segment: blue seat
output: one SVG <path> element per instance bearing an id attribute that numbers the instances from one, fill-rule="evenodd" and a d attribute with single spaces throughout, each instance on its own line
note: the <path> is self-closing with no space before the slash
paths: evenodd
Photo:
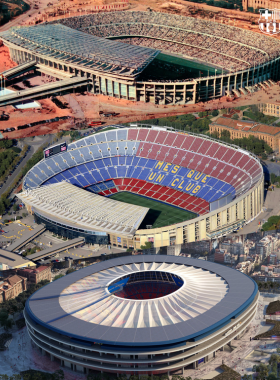
<path id="1" fill-rule="evenodd" d="M 116 131 L 114 130 L 110 131 L 109 130 L 106 134 L 107 141 L 112 141 L 110 140 L 116 141 L 117 139 Z"/>
<path id="2" fill-rule="evenodd" d="M 84 166 L 88 169 L 86 170 L 90 171 L 94 169 L 96 169 L 96 167 L 94 163 L 95 162 L 87 162 L 89 163 L 85 163 Z"/>
<path id="3" fill-rule="evenodd" d="M 71 178 L 68 178 L 63 175 L 64 174 L 63 172 L 55 175 L 55 179 L 59 182 L 65 181 L 68 180 L 70 180 L 70 182 L 73 177 L 71 175 Z"/>
<path id="4" fill-rule="evenodd" d="M 87 164 L 81 164 L 83 165 L 79 165 L 78 168 L 79 172 L 82 173 L 88 173 L 89 170 L 87 166 L 85 165 Z"/>
<path id="5" fill-rule="evenodd" d="M 71 158 L 73 159 L 74 157 L 74 162 L 78 164 L 86 162 L 85 161 L 83 157 L 82 157 L 79 149 L 75 150 L 74 150 L 70 152 L 71 154 Z"/>
<path id="6" fill-rule="evenodd" d="M 63 153 L 63 159 L 65 159 L 69 167 L 71 167 L 75 165 L 75 161 L 71 158 L 72 156 L 72 151 L 68 151 L 68 152 Z"/>
<path id="7" fill-rule="evenodd" d="M 117 140 L 127 140 L 127 138 L 128 130 L 126 129 L 118 129 L 117 132 Z"/>
<path id="8" fill-rule="evenodd" d="M 146 163 L 145 167 L 148 168 L 152 169 L 153 168 L 154 168 L 156 161 L 157 160 L 150 159 L 146 159 Z"/>
<path id="9" fill-rule="evenodd" d="M 69 164 L 68 164 L 63 155 L 64 154 L 59 154 L 53 157 L 53 161 L 55 161 L 59 166 L 61 170 L 65 170 L 65 169 L 69 168 Z M 65 160 L 66 162 L 64 162 Z"/>
<path id="10" fill-rule="evenodd" d="M 51 178 L 47 181 L 43 184 L 45 185 L 51 184 L 58 183 L 57 179 L 54 177 Z"/>
<path id="11" fill-rule="evenodd" d="M 95 183 L 96 181 L 95 179 L 89 171 L 88 173 L 84 173 L 84 176 L 88 183 L 91 184 Z"/>
<path id="12" fill-rule="evenodd" d="M 125 163 L 127 166 L 131 165 L 133 158 L 134 157 L 127 157 L 126 156 Z"/>
<path id="13" fill-rule="evenodd" d="M 96 168 L 100 169 L 104 167 L 104 164 L 102 160 L 96 160 L 97 161 L 94 161 L 95 166 L 96 164 Z"/>
<path id="14" fill-rule="evenodd" d="M 111 142 L 110 144 L 109 142 L 110 152 L 111 156 L 115 156 L 120 154 L 119 153 L 117 149 L 118 145 L 118 143 L 116 142 Z"/>
<path id="15" fill-rule="evenodd" d="M 78 182 L 83 186 L 81 187 L 85 187 L 89 185 L 90 185 L 90 184 L 82 174 L 77 176 L 76 175 L 76 180 L 80 181 Z"/>
<path id="16" fill-rule="evenodd" d="M 114 167 L 111 167 L 107 168 L 110 178 L 116 178 L 117 176 L 117 172 L 115 168 Z"/>
<path id="17" fill-rule="evenodd" d="M 121 158 L 125 159 L 125 157 L 112 157 L 111 160 L 111 162 L 113 166 L 118 166 L 119 164 L 119 159 Z"/>
<path id="18" fill-rule="evenodd" d="M 107 189 L 106 185 L 102 182 L 98 184 L 98 188 L 99 187 L 101 191 L 107 190 Z"/>
<path id="19" fill-rule="evenodd" d="M 107 189 L 114 188 L 115 186 L 114 182 L 111 180 L 108 181 L 107 182 L 106 180 L 105 185 Z"/>
<path id="20" fill-rule="evenodd" d="M 131 176 L 133 178 L 139 178 L 139 177 L 141 174 L 141 168 L 139 167 L 135 168 L 134 169 Z"/>
<path id="21" fill-rule="evenodd" d="M 126 166 L 118 166 L 117 169 L 117 177 L 119 178 L 126 177 L 126 174 L 127 170 Z"/>
<path id="22" fill-rule="evenodd" d="M 104 132 L 100 133 L 99 133 L 95 135 L 96 142 L 99 143 L 107 141 L 106 137 Z"/>
<path id="23" fill-rule="evenodd" d="M 98 159 L 103 157 L 102 154 L 101 148 L 100 150 L 97 144 L 96 146 L 92 147 L 91 146 L 91 150 L 93 153 L 93 157 L 94 159 Z"/>
<path id="24" fill-rule="evenodd" d="M 95 178 L 96 182 L 100 182 L 104 180 L 103 179 L 100 173 L 100 171 L 99 173 L 96 169 L 95 171 L 93 171 L 92 170 L 91 175 Z"/>
<path id="25" fill-rule="evenodd" d="M 119 165 L 125 165 L 126 161 L 125 156 L 121 156 L 116 159 L 119 161 Z M 113 161 L 114 157 L 113 159 L 112 157 L 112 163 Z M 113 164 L 114 166 L 114 163 Z"/>
<path id="26" fill-rule="evenodd" d="M 41 171 L 39 166 L 34 166 L 32 169 L 33 174 L 36 175 L 40 179 L 41 183 L 48 179 L 49 178 L 47 174 Z"/>
<path id="27" fill-rule="evenodd" d="M 100 175 L 102 176 L 103 180 L 103 181 L 107 180 L 111 178 L 109 174 L 107 169 L 103 168 L 104 169 L 100 169 Z"/>
<path id="28" fill-rule="evenodd" d="M 127 146 L 127 142 L 118 141 L 118 155 L 125 155 L 126 153 L 126 149 L 125 149 Z"/>
<path id="29" fill-rule="evenodd" d="M 105 158 L 101 161 L 103 162 L 103 167 L 113 166 L 112 165 L 112 163 L 111 158 Z"/>
<path id="30" fill-rule="evenodd" d="M 73 176 L 80 174 L 80 173 L 78 169 L 78 167 L 72 167 L 74 168 L 68 169 L 68 172 Z"/>

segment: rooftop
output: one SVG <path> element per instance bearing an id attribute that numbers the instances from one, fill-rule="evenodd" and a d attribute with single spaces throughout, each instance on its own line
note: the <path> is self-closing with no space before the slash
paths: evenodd
<path id="1" fill-rule="evenodd" d="M 18 254 L 2 249 L 0 249 L 0 264 L 4 264 L 8 265 L 11 268 L 28 267 L 28 266 L 32 267 L 37 265 L 27 259 Z"/>
<path id="2" fill-rule="evenodd" d="M 259 123 L 258 123 L 254 121 L 246 121 L 242 120 L 242 121 L 230 119 L 225 117 L 219 117 L 216 121 L 211 124 L 214 125 L 220 125 L 228 128 L 237 130 L 242 131 L 258 133 L 263 133 L 271 135 L 277 135 L 280 131 L 280 127 L 276 127 Z"/>
<path id="3" fill-rule="evenodd" d="M 40 55 L 49 57 L 70 64 L 82 66 L 90 70 L 95 70 L 103 72 L 108 72 L 125 76 L 133 77 L 143 71 L 147 66 L 157 55 L 160 51 L 140 46 L 134 46 L 100 37 L 93 36 L 60 24 L 44 24 L 28 27 L 12 28 L 0 34 L 2 39 Z"/>
<path id="4" fill-rule="evenodd" d="M 57 183 L 26 191 L 17 195 L 24 203 L 32 206 L 33 210 L 46 216 L 50 216 L 63 223 L 74 226 L 76 228 L 109 233 L 119 233 L 123 235 L 132 235 L 139 227 L 149 209 L 145 207 L 138 206 L 117 201 L 92 193 L 65 182 Z"/>

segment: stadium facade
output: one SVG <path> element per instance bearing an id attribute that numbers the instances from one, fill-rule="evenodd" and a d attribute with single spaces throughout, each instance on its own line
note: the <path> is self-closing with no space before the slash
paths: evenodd
<path id="1" fill-rule="evenodd" d="M 45 67 L 49 75 L 60 78 L 62 72 L 67 76 L 80 76 L 89 78 L 91 82 L 89 90 L 96 94 L 101 94 L 136 101 L 150 102 L 156 104 L 191 104 L 225 96 L 245 94 L 255 91 L 259 84 L 263 83 L 260 88 L 271 85 L 272 81 L 278 80 L 280 75 L 279 62 L 280 44 L 279 40 L 231 26 L 193 18 L 155 12 L 142 12 L 120 11 L 64 19 L 52 24 L 45 24 L 29 27 L 12 28 L 0 34 L 5 45 L 9 47 L 11 58 L 18 63 L 35 60 L 41 68 Z M 211 75 L 204 73 L 202 77 L 200 68 L 198 77 L 175 80 L 171 79 L 159 80 L 143 76 L 157 56 L 159 52 L 166 52 L 174 56 L 183 58 L 201 65 L 208 65 L 216 75 Z"/>
<path id="2" fill-rule="evenodd" d="M 26 303 L 24 314 L 30 338 L 43 354 L 50 356 L 52 361 L 58 361 L 60 365 L 84 373 L 90 373 L 95 371 L 130 374 L 184 374 L 186 370 L 198 367 L 214 358 L 218 350 L 222 350 L 236 338 L 242 337 L 255 316 L 258 298 L 258 287 L 250 277 L 224 266 L 205 261 L 181 257 L 154 255 L 146 255 L 117 258 L 93 265 L 66 276 L 42 288 L 32 295 Z"/>
<path id="3" fill-rule="evenodd" d="M 42 160 L 31 169 L 24 178 L 23 191 L 18 196 L 37 220 L 55 233 L 70 238 L 81 236 L 85 237 L 86 243 L 110 244 L 118 247 L 138 249 L 147 242 L 152 242 L 156 251 L 163 247 L 178 246 L 191 242 L 208 239 L 215 239 L 238 229 L 252 220 L 261 212 L 264 198 L 264 181 L 263 170 L 259 159 L 252 154 L 238 147 L 201 135 L 171 131 L 161 127 L 145 126 L 116 129 L 98 133 L 69 144 L 66 150 Z M 145 224 L 146 207 L 141 207 L 134 212 L 128 204 L 104 198 L 120 192 L 132 193 L 170 205 L 178 209 L 193 213 L 193 219 L 168 224 L 168 216 L 166 216 L 166 225 L 156 228 Z"/>

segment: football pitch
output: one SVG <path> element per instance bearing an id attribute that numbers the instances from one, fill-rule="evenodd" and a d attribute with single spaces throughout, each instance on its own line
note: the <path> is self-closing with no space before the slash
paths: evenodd
<path id="1" fill-rule="evenodd" d="M 119 201 L 140 206 L 150 208 L 139 229 L 145 229 L 147 225 L 152 225 L 152 228 L 156 228 L 178 223 L 195 218 L 197 215 L 194 213 L 166 204 L 139 195 L 126 192 L 114 193 L 110 198 Z"/>

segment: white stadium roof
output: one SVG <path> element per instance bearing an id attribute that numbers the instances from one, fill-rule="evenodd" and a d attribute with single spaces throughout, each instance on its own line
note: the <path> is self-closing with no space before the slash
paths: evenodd
<path id="1" fill-rule="evenodd" d="M 85 277 L 65 288 L 59 298 L 60 306 L 67 314 L 84 321 L 105 326 L 129 328 L 142 328 L 172 325 L 190 320 L 210 310 L 226 296 L 229 290 L 227 282 L 215 273 L 198 268 L 172 263 L 133 263 L 109 268 Z M 184 282 L 183 286 L 173 293 L 157 299 L 137 300 L 120 298 L 111 294 L 108 290 L 108 286 L 116 280 L 124 276 L 143 271 L 154 271 L 167 272 L 179 276 Z"/>
<path id="2" fill-rule="evenodd" d="M 61 223 L 69 226 L 70 225 L 88 230 L 99 231 L 110 233 L 119 233 L 123 235 L 133 235 L 140 225 L 147 213 L 149 208 L 128 204 L 107 198 L 90 192 L 75 186 L 66 182 L 60 182 L 20 193 L 18 196 L 23 202 L 31 206 L 33 210 L 46 217 L 50 216 Z"/>

